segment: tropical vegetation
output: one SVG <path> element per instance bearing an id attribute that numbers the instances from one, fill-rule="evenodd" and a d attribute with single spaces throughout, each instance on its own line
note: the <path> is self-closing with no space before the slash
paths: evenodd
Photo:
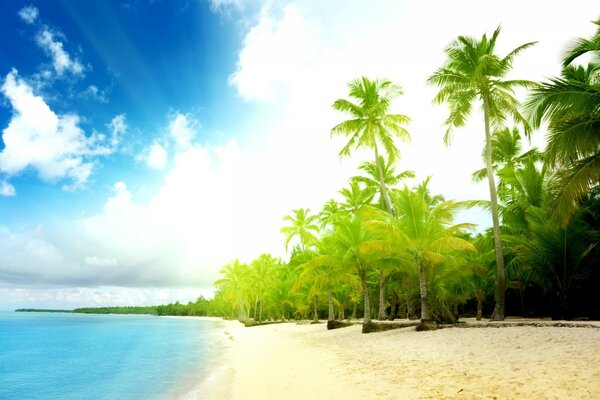
<path id="1" fill-rule="evenodd" d="M 488 180 L 490 201 L 454 201 L 429 191 L 429 178 L 416 180 L 413 171 L 396 172 L 400 156 L 398 140 L 409 141 L 408 116 L 392 112 L 393 102 L 404 91 L 390 80 L 361 77 L 348 83 L 349 99 L 334 100 L 333 107 L 344 119 L 331 129 L 330 135 L 348 138 L 338 156 L 349 157 L 359 149 L 371 151 L 374 158 L 363 162 L 345 187 L 338 189 L 339 198 L 327 201 L 317 213 L 304 208 L 292 210 L 281 229 L 286 250 L 293 244 L 287 260 L 264 255 L 245 265 L 236 260 L 222 268 L 222 278 L 216 281 L 215 303 L 224 316 L 258 322 L 266 320 L 310 319 L 314 322 L 362 318 L 365 325 L 376 319 L 419 318 L 422 323 L 455 322 L 461 315 L 502 321 L 506 315 L 550 316 L 556 319 L 600 318 L 600 296 L 595 288 L 600 284 L 600 104 L 600 19 L 598 32 L 592 38 L 580 39 L 565 53 L 562 76 L 541 83 L 508 78 L 514 59 L 536 42 L 524 43 L 503 56 L 497 54 L 500 27 L 489 36 L 473 37 L 459 36 L 445 48 L 446 61 L 427 80 L 439 89 L 433 103 L 448 105 L 449 111 L 443 140 L 448 144 L 454 130 L 465 125 L 477 106 L 482 117 L 482 168 L 471 175 L 475 181 Z M 491 213 L 491 228 L 483 231 L 458 218 L 462 209 L 478 207 Z M 534 129 L 546 129 L 546 146 L 544 152 L 524 145 Z M 588 64 L 576 64 L 585 53 L 592 56 Z M 519 99 L 527 92 L 524 105 Z"/>

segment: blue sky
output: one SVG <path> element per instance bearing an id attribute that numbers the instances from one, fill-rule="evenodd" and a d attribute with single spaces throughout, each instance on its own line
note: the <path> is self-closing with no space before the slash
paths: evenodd
<path id="1" fill-rule="evenodd" d="M 402 157 L 398 169 L 415 169 L 419 181 L 432 174 L 431 188 L 451 199 L 487 198 L 486 185 L 472 183 L 470 173 L 481 167 L 481 120 L 476 113 L 449 148 L 442 145 L 446 108 L 430 105 L 436 89 L 425 85 L 426 78 L 444 61 L 443 47 L 457 35 L 479 36 L 501 24 L 500 54 L 528 41 L 540 41 L 515 62 L 514 77 L 537 80 L 560 73 L 560 56 L 573 38 L 591 35 L 597 10 L 593 1 L 577 0 L 568 8 L 509 0 L 493 12 L 470 0 L 439 4 L 434 11 L 419 1 L 346 1 L 142 0 L 34 1 L 0 1 L 0 309 L 19 307 L 73 307 L 82 305 L 145 304 L 191 299 L 208 293 L 221 265 L 236 257 L 248 262 L 264 251 L 285 257 L 280 229 L 282 216 L 301 206 L 316 211 L 356 174 L 356 164 L 372 155 L 360 152 L 350 161 L 336 157 L 344 139 L 329 139 L 329 129 L 343 118 L 331 109 L 333 100 L 347 95 L 346 82 L 362 75 L 388 78 L 404 86 L 405 95 L 394 104 L 394 111 L 410 115 L 412 142 L 401 144 Z M 460 217 L 484 227 L 490 224 L 485 214 L 474 212 Z M 534 134 L 532 145 L 543 145 L 543 130 Z"/>

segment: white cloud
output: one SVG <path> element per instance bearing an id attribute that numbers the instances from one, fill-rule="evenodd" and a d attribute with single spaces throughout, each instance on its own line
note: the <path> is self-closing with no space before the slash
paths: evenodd
<path id="1" fill-rule="evenodd" d="M 39 10 L 35 7 L 31 5 L 29 6 L 23 7 L 18 13 L 19 17 L 25 22 L 28 24 L 34 24 L 39 15 Z"/>
<path id="2" fill-rule="evenodd" d="M 82 75 L 84 71 L 84 67 L 77 59 L 73 59 L 63 48 L 63 43 L 54 39 L 54 34 L 47 29 L 44 29 L 37 35 L 36 40 L 37 44 L 52 58 L 53 66 L 56 73 L 60 76 L 66 71 L 70 72 L 74 75 Z"/>
<path id="3" fill-rule="evenodd" d="M 84 97 L 93 99 L 105 104 L 108 103 L 108 99 L 105 91 L 103 90 L 98 89 L 98 87 L 94 85 L 90 85 L 84 92 Z"/>
<path id="4" fill-rule="evenodd" d="M 15 186 L 13 186 L 7 182 L 0 180 L 0 196 L 11 197 L 9 196 L 14 196 L 16 195 L 16 191 L 14 187 Z"/>
<path id="5" fill-rule="evenodd" d="M 292 4 L 287 4 L 280 11 L 281 15 L 280 19 L 273 15 L 269 6 L 263 8 L 262 15 L 257 25 L 252 28 L 244 38 L 243 48 L 240 52 L 236 70 L 229 78 L 230 83 L 235 86 L 242 97 L 247 100 L 273 98 L 280 86 L 286 86 L 292 83 L 298 73 L 305 68 L 314 50 L 317 40 L 317 32 L 305 18 L 298 7 Z"/>
<path id="6" fill-rule="evenodd" d="M 72 180 L 71 184 L 66 186 L 67 189 L 76 189 L 87 181 L 93 169 L 93 162 L 88 160 L 89 157 L 108 154 L 111 150 L 103 145 L 104 139 L 103 135 L 93 135 L 88 138 L 79 126 L 80 121 L 78 115 L 56 115 L 41 97 L 34 94 L 32 88 L 23 80 L 18 78 L 17 72 L 13 70 L 6 77 L 0 90 L 8 99 L 13 109 L 13 115 L 8 125 L 2 132 L 2 138 L 5 146 L 0 153 L 0 171 L 9 175 L 16 175 L 29 168 L 35 169 L 43 180 L 51 182 L 66 178 Z"/>
<path id="7" fill-rule="evenodd" d="M 117 146 L 120 140 L 120 137 L 126 133 L 128 128 L 126 121 L 126 114 L 119 114 L 112 119 L 108 126 L 111 132 L 111 140 L 110 142 L 113 147 Z"/>
<path id="8" fill-rule="evenodd" d="M 146 163 L 150 168 L 159 170 L 164 168 L 166 165 L 168 156 L 167 152 L 163 146 L 158 143 L 153 143 L 150 148 L 147 155 L 146 159 Z"/>
<path id="9" fill-rule="evenodd" d="M 193 139 L 195 138 L 197 131 L 200 127 L 199 123 L 191 116 L 177 112 L 171 116 L 167 130 L 178 146 L 185 148 L 190 146 Z"/>

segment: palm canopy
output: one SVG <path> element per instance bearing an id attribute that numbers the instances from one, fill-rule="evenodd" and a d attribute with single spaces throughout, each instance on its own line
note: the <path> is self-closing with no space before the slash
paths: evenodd
<path id="1" fill-rule="evenodd" d="M 391 188 L 397 185 L 405 179 L 414 178 L 415 174 L 414 171 L 408 170 L 397 173 L 395 169 L 394 164 L 391 159 L 387 160 L 380 154 L 377 161 L 367 161 L 363 162 L 359 165 L 359 169 L 365 173 L 365 175 L 357 176 L 353 177 L 352 179 L 365 184 L 368 189 L 371 190 L 379 191 L 379 206 L 384 209 L 385 203 L 383 193 L 381 193 L 381 187 L 379 179 L 379 166 L 381 166 L 383 180 L 385 187 Z"/>
<path id="2" fill-rule="evenodd" d="M 301 208 L 292 210 L 292 215 L 283 216 L 283 220 L 289 222 L 290 225 L 281 228 L 280 232 L 286 236 L 285 245 L 287 251 L 290 242 L 293 238 L 298 237 L 303 249 L 314 244 L 316 241 L 316 235 L 319 230 L 318 219 L 318 215 L 310 215 L 310 209 Z"/>
<path id="3" fill-rule="evenodd" d="M 600 20 L 595 22 L 599 27 L 595 35 L 589 39 L 579 39 L 573 48 L 568 51 L 564 58 L 562 76 L 553 78 L 533 90 L 526 105 L 532 123 L 536 128 L 545 120 L 548 124 L 546 161 L 550 167 L 558 167 L 556 176 L 550 188 L 553 193 L 552 207 L 561 223 L 565 225 L 578 206 L 581 199 L 600 181 Z M 575 59 L 586 53 L 592 53 L 592 61 L 586 66 L 572 64 Z"/>
<path id="4" fill-rule="evenodd" d="M 373 149 L 378 153 L 378 144 L 381 144 L 391 160 L 399 156 L 399 151 L 394 142 L 394 138 L 409 139 L 409 133 L 401 126 L 411 121 L 407 116 L 400 114 L 388 114 L 390 107 L 391 101 L 403 93 L 401 87 L 387 80 L 370 80 L 365 77 L 353 80 L 348 84 L 350 97 L 357 100 L 357 103 L 344 99 L 337 99 L 332 106 L 336 110 L 349 114 L 352 118 L 333 127 L 331 131 L 332 136 L 338 135 L 349 136 L 350 140 L 339 153 L 340 157 L 350 155 L 353 150 L 362 148 Z"/>
<path id="5" fill-rule="evenodd" d="M 522 152 L 523 148 L 520 131 L 515 126 L 513 129 L 505 128 L 494 132 L 492 139 L 492 168 L 500 178 L 505 174 L 517 167 L 521 167 L 530 160 L 537 161 L 542 161 L 542 155 L 537 148 L 533 148 L 525 152 Z M 477 182 L 484 180 L 487 174 L 486 167 L 472 173 L 473 179 Z M 485 163 L 485 148 L 482 152 L 482 157 Z M 499 184 L 499 188 L 504 187 L 502 180 Z"/>
<path id="6" fill-rule="evenodd" d="M 450 107 L 450 114 L 446 121 L 447 131 L 444 139 L 447 144 L 451 141 L 452 128 L 464 126 L 472 111 L 473 102 L 480 100 L 483 108 L 487 105 L 490 124 L 496 129 L 502 128 L 509 118 L 523 125 L 527 136 L 530 132 L 529 124 L 519 111 L 519 103 L 515 96 L 515 89 L 521 87 L 528 88 L 536 85 L 532 82 L 525 80 L 503 80 L 512 67 L 513 59 L 521 52 L 537 42 L 531 42 L 519 46 L 501 58 L 494 53 L 496 49 L 496 41 L 501 30 L 499 26 L 489 39 L 485 33 L 480 40 L 470 37 L 460 36 L 446 47 L 447 62 L 428 79 L 428 83 L 437 85 L 441 88 L 433 101 L 438 104 L 447 103 Z"/>
<path id="7" fill-rule="evenodd" d="M 357 179 L 351 179 L 349 182 L 349 187 L 340 189 L 339 192 L 344 198 L 344 202 L 340 205 L 342 210 L 350 212 L 357 212 L 366 205 L 371 204 L 375 194 L 376 189 L 369 186 L 363 188 Z"/>

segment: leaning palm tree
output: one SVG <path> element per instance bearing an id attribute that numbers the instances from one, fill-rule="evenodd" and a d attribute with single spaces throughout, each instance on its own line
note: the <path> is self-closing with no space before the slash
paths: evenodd
<path id="1" fill-rule="evenodd" d="M 292 215 L 283 216 L 283 221 L 288 221 L 290 225 L 281 228 L 280 232 L 286 236 L 285 245 L 287 251 L 290 242 L 293 238 L 298 237 L 300 242 L 301 250 L 304 251 L 307 247 L 316 243 L 316 235 L 319 230 L 318 219 L 318 215 L 310 215 L 310 209 L 301 208 L 292 210 Z"/>
<path id="2" fill-rule="evenodd" d="M 349 140 L 339 153 L 340 157 L 350 155 L 353 150 L 364 148 L 373 150 L 375 162 L 377 163 L 380 191 L 388 211 L 392 214 L 393 210 L 387 191 L 384 178 L 384 166 L 379 156 L 381 146 L 392 164 L 399 155 L 399 151 L 394 141 L 395 137 L 406 141 L 411 137 L 402 125 L 407 124 L 410 120 L 407 116 L 400 114 L 389 114 L 391 101 L 403 93 L 401 87 L 387 80 L 376 80 L 372 81 L 365 77 L 351 81 L 348 85 L 351 97 L 356 99 L 357 103 L 344 99 L 337 99 L 333 105 L 333 109 L 349 114 L 352 118 L 341 123 L 332 128 L 331 135 L 337 135 L 350 136 Z"/>
<path id="3" fill-rule="evenodd" d="M 557 174 L 550 187 L 552 194 L 551 206 L 561 224 L 565 226 L 585 195 L 600 182 L 600 20 L 595 22 L 599 27 L 595 35 L 589 39 L 579 39 L 564 57 L 562 76 L 551 79 L 533 90 L 526 106 L 534 126 L 538 127 L 544 119 L 548 123 L 548 128 L 546 152 L 546 161 L 549 167 L 556 168 Z M 580 56 L 587 53 L 592 55 L 592 62 L 585 66 L 571 64 Z"/>
<path id="4" fill-rule="evenodd" d="M 535 44 L 535 42 L 526 43 L 516 48 L 503 58 L 495 54 L 496 41 L 500 32 L 499 26 L 489 39 L 485 33 L 481 39 L 460 36 L 446 47 L 445 52 L 447 56 L 446 62 L 428 79 L 428 83 L 437 85 L 441 88 L 433 101 L 438 104 L 447 103 L 450 107 L 450 114 L 445 123 L 448 128 L 444 138 L 445 142 L 449 144 L 453 128 L 464 126 L 472 110 L 473 104 L 477 102 L 481 105 L 484 120 L 486 151 L 486 166 L 490 195 L 496 256 L 497 276 L 496 305 L 492 316 L 492 320 L 503 320 L 505 316 L 505 274 L 498 211 L 497 196 L 492 165 L 492 128 L 500 129 L 510 119 L 522 125 L 526 134 L 530 132 L 529 124 L 519 111 L 519 103 L 514 95 L 515 89 L 521 87 L 526 88 L 536 86 L 533 82 L 522 80 L 503 80 L 512 67 L 513 59 L 523 50 Z"/>

